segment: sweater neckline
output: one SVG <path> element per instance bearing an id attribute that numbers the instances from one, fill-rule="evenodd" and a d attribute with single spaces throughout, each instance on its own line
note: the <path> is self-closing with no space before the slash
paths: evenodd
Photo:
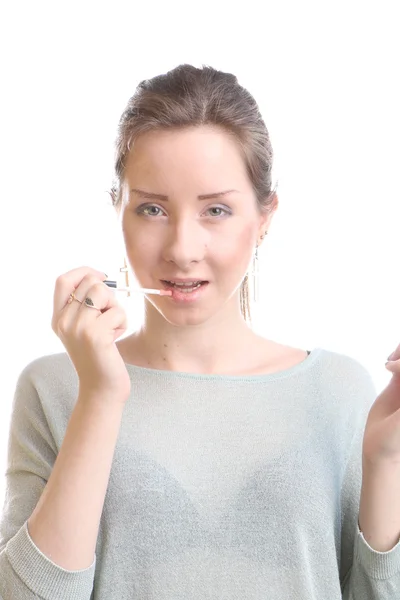
<path id="1" fill-rule="evenodd" d="M 287 369 L 271 373 L 265 373 L 250 375 L 205 374 L 201 373 L 156 369 L 125 363 L 128 371 L 133 377 L 138 376 L 150 376 L 172 380 L 184 380 L 211 381 L 240 382 L 245 381 L 250 382 L 271 381 L 285 378 L 293 376 L 309 368 L 324 350 L 318 346 L 310 351 L 310 354 L 301 362 Z"/>

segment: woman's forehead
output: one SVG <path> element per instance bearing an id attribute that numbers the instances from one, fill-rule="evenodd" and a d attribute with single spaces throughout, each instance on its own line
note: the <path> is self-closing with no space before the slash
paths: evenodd
<path id="1" fill-rule="evenodd" d="M 251 185 L 244 160 L 238 144 L 231 138 L 222 132 L 208 131 L 204 133 L 195 130 L 179 132 L 162 132 L 158 138 L 155 131 L 148 137 L 142 136 L 133 146 L 126 161 L 125 175 L 133 187 L 143 188 L 145 182 L 154 183 L 161 187 L 177 180 L 185 187 L 192 187 L 199 188 L 198 194 L 206 194 L 229 189 L 247 189 Z M 167 192 L 160 189 L 151 191 Z"/>

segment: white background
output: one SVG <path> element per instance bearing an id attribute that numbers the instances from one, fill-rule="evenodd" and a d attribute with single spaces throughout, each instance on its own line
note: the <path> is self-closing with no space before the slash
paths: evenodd
<path id="1" fill-rule="evenodd" d="M 50 328 L 54 282 L 60 273 L 84 264 L 99 268 L 115 279 L 124 255 L 116 219 L 107 194 L 113 174 L 114 140 L 119 116 L 139 81 L 164 72 L 183 62 L 234 72 L 259 102 L 276 154 L 275 175 L 279 180 L 280 205 L 261 253 L 261 299 L 256 318 L 256 327 L 273 340 L 310 350 L 318 346 L 355 357 L 368 368 L 380 392 L 391 378 L 383 363 L 400 341 L 399 296 L 399 182 L 400 96 L 398 84 L 400 50 L 396 2 L 249 1 L 236 5 L 231 2 L 150 2 L 147 9 L 139 2 L 14 2 L 3 3 L 0 13 L 1 84 L 0 89 L 0 224 L 1 298 L 0 499 L 3 494 L 10 409 L 16 380 L 23 367 L 37 356 L 65 350 Z M 128 310 L 132 329 L 141 321 L 140 305 L 122 301 Z"/>

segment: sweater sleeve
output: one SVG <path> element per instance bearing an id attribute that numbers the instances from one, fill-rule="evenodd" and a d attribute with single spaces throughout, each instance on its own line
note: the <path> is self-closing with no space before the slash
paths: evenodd
<path id="1" fill-rule="evenodd" d="M 400 598 L 400 542 L 393 548 L 386 552 L 379 552 L 369 546 L 360 530 L 358 521 L 360 498 L 362 483 L 362 449 L 365 426 L 369 411 L 377 395 L 374 385 L 366 370 L 362 380 L 360 394 L 355 400 L 357 414 L 354 426 L 354 433 L 348 459 L 344 473 L 341 494 L 341 514 L 342 518 L 341 537 L 341 554 L 340 575 L 343 600 L 396 600 Z"/>
<path id="2" fill-rule="evenodd" d="M 35 599 L 50 600 L 90 600 L 93 587 L 96 557 L 89 568 L 78 571 L 68 571 L 55 564 L 39 550 L 30 537 L 27 522 L 37 504 L 50 475 L 57 456 L 57 449 L 41 403 L 39 394 L 32 375 L 34 368 L 31 364 L 22 371 L 17 382 L 11 413 L 6 473 L 5 496 L 0 522 L 0 600 L 31 600 Z"/>

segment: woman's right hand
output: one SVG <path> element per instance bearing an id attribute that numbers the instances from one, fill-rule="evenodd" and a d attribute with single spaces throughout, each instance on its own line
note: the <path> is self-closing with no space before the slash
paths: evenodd
<path id="1" fill-rule="evenodd" d="M 79 379 L 79 394 L 83 397 L 96 397 L 122 403 L 128 399 L 131 387 L 129 374 L 115 342 L 127 330 L 127 319 L 125 311 L 117 302 L 113 291 L 104 284 L 105 274 L 89 267 L 81 267 L 60 275 L 56 280 L 54 296 L 54 309 L 51 324 L 54 331 L 65 347 L 76 369 Z M 91 298 L 96 309 L 84 304 L 85 297 Z M 78 300 L 74 299 L 69 303 L 69 298 L 72 291 Z"/>

